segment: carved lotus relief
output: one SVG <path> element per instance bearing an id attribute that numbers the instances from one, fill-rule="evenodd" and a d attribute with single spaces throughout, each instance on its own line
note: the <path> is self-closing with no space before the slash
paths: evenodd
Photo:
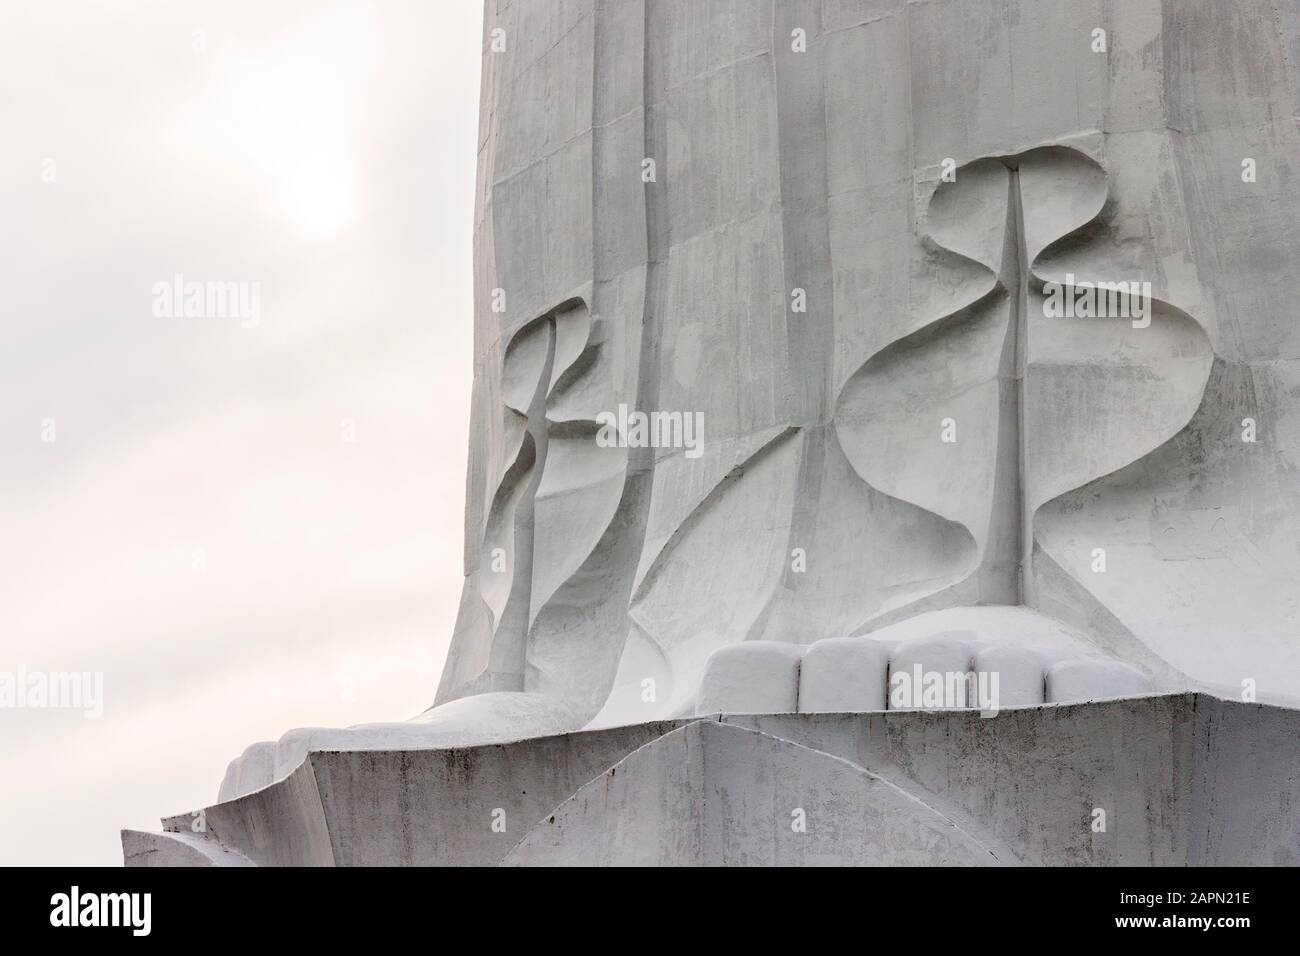
<path id="1" fill-rule="evenodd" d="M 894 621 L 916 609 L 972 603 L 1034 606 L 1033 518 L 1042 504 L 1146 456 L 1182 429 L 1200 404 L 1214 355 L 1199 324 L 1173 306 L 1154 298 L 1142 323 L 1129 316 L 1054 316 L 1043 307 L 1048 294 L 1065 295 L 1110 276 L 1106 243 L 1087 229 L 1106 215 L 1108 188 L 1105 170 L 1082 152 L 1061 146 L 971 161 L 935 188 L 926 208 L 909 320 L 897 326 L 841 388 L 829 423 L 795 422 L 710 446 L 702 460 L 660 454 L 652 464 L 654 508 L 631 491 L 627 449 L 597 447 L 596 416 L 614 401 L 598 326 L 580 301 L 526 324 L 508 341 L 501 378 L 510 455 L 489 510 L 479 581 L 495 630 L 493 669 L 521 673 L 521 687 L 601 698 L 610 654 L 623 658 L 617 681 L 633 694 L 648 674 L 657 684 L 664 714 L 686 705 L 707 654 L 726 643 L 763 637 L 804 642 L 861 630 L 887 612 Z M 1054 256 L 1067 249 L 1074 274 L 1058 276 Z M 488 562 L 504 552 L 511 574 L 494 573 Z M 804 568 L 790 557 L 805 549 L 816 557 Z M 944 423 L 951 423 L 955 440 L 943 440 Z"/>
<path id="2" fill-rule="evenodd" d="M 954 181 L 939 183 L 929 203 L 926 219 L 928 298 L 940 302 L 937 312 L 918 316 L 913 329 L 880 347 L 847 382 L 838 399 L 834 422 L 839 441 L 858 475 L 875 488 L 960 524 L 973 538 L 978 552 L 970 573 L 983 573 L 985 603 L 1032 603 L 1032 576 L 1021 572 L 1032 560 L 1034 512 L 1047 501 L 1129 464 L 1157 449 L 1187 424 L 1201 403 L 1214 355 L 1207 337 L 1197 322 L 1170 304 L 1153 298 L 1149 317 L 1133 320 L 1138 303 L 1124 315 L 1063 317 L 1044 307 L 1046 296 L 1071 297 L 1099 281 L 1137 281 L 1139 277 L 1112 275 L 1103 248 L 1090 258 L 1088 226 L 1102 215 L 1107 203 L 1107 177 L 1100 166 L 1078 150 L 1047 146 L 1012 156 L 981 159 L 959 168 Z M 1092 272 L 1064 276 L 1039 265 L 1056 250 L 1072 245 L 1072 261 L 1096 262 Z"/>

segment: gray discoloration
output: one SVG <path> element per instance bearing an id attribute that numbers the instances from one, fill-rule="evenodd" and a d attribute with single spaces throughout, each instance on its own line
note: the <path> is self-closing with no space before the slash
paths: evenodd
<path id="1" fill-rule="evenodd" d="M 728 724 L 699 721 L 665 735 L 628 756 L 616 767 L 577 791 L 525 837 L 503 862 L 508 865 L 995 865 L 999 858 L 975 836 L 894 784 L 832 755 Z"/>
<path id="2" fill-rule="evenodd" d="M 483 56 L 475 242 L 474 384 L 462 602 L 433 708 L 406 723 L 299 729 L 249 748 L 227 768 L 209 837 L 258 863 L 495 862 L 550 810 L 516 860 L 797 861 L 732 786 L 746 767 L 765 794 L 802 777 L 863 841 L 846 859 L 922 863 L 909 841 L 924 813 L 882 830 L 854 815 L 895 786 L 1005 861 L 1093 863 L 1297 862 L 1296 713 L 1192 693 L 1300 698 L 1300 403 L 1300 160 L 1300 14 L 1280 0 L 762 0 L 486 0 L 484 31 L 505 30 L 507 48 Z M 880 682 L 911 667 L 1000 672 L 1010 709 L 987 721 L 969 712 L 891 713 Z M 701 417 L 700 447 L 601 446 L 593 425 L 618 409 Z M 1053 314 L 1050 296 L 1123 283 L 1150 289 L 1141 319 Z M 767 713 L 726 722 L 758 731 L 747 737 L 693 725 L 668 742 L 659 723 L 706 711 Z M 735 815 L 706 821 L 698 790 L 720 781 Z M 937 842 L 928 860 L 957 860 L 960 844 Z M 503 809 L 509 838 L 479 819 Z M 692 842 L 676 810 L 711 835 Z M 807 51 L 790 48 L 793 27 L 806 31 Z"/>
<path id="3" fill-rule="evenodd" d="M 472 748 L 313 753 L 299 771 L 256 794 L 206 809 L 207 834 L 191 835 L 189 814 L 165 822 L 174 844 L 123 834 L 128 865 L 291 865 L 648 863 L 657 864 L 1070 864 L 1074 865 L 1289 864 L 1300 857 L 1300 714 L 1292 710 L 1186 694 L 1009 709 L 990 719 L 971 711 L 745 715 L 582 732 Z M 807 833 L 790 829 L 795 809 L 804 810 Z M 504 810 L 504 832 L 492 829 L 493 810 Z M 1106 830 L 1091 826 L 1096 809 L 1105 810 Z"/>

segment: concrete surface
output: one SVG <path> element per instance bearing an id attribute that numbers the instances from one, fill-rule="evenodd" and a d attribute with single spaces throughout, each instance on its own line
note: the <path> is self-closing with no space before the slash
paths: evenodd
<path id="1" fill-rule="evenodd" d="M 895 642 L 867 637 L 825 639 L 806 646 L 767 641 L 746 642 L 718 649 L 706 661 L 697 703 L 698 713 L 850 712 L 891 709 L 986 708 L 1080 701 L 1147 694 L 1155 689 L 1146 673 L 1122 662 L 1098 657 L 1063 657 L 1063 647 L 1029 641 L 1008 644 L 1007 638 L 1025 635 L 1009 628 L 998 632 L 1001 641 L 987 644 L 976 631 L 945 632 Z M 1020 624 L 1024 617 L 1018 608 L 1010 623 Z"/>
<path id="2" fill-rule="evenodd" d="M 1286 0 L 487 0 L 475 223 L 475 370 L 461 607 L 433 709 L 406 723 L 299 729 L 250 747 L 228 767 L 215 822 L 223 844 L 257 862 L 364 862 L 329 803 L 340 790 L 397 787 L 386 760 L 437 760 L 425 755 L 681 718 L 701 712 L 787 711 L 791 735 L 839 725 L 814 711 L 890 709 L 877 684 L 913 669 L 997 674 L 1002 707 L 1207 689 L 1261 701 L 1300 697 L 1300 470 L 1300 269 L 1300 8 Z M 1185 695 L 1095 706 L 1006 712 L 987 724 L 967 713 L 843 717 L 844 726 L 902 733 L 922 749 L 891 754 L 924 785 L 978 818 L 979 847 L 997 837 L 1024 859 L 1054 863 L 1292 859 L 1294 778 L 1274 771 L 1287 714 Z M 568 804 L 555 831 L 538 830 L 516 859 L 622 859 L 606 843 L 629 828 L 678 840 L 668 820 L 608 820 L 611 805 L 579 790 L 584 763 L 546 793 Z M 787 765 L 874 807 L 879 784 L 799 751 L 695 728 L 674 739 L 749 752 L 768 771 Z M 1149 283 L 1142 316 L 1054 314 L 1048 300 L 1114 282 Z M 643 784 L 663 808 L 706 789 L 675 741 L 628 764 L 687 775 Z M 375 838 L 382 858 L 411 862 L 500 859 L 449 836 L 397 845 L 406 831 Z M 681 860 L 796 859 L 776 844 L 735 851 L 730 821 L 720 820 Z M 1071 783 L 1029 808 L 985 778 L 1007 766 Z M 1106 734 L 1140 730 L 1144 765 L 1067 725 L 1099 714 Z M 1227 740 L 1260 755 L 1259 788 L 1227 778 Z M 1116 827 L 1109 837 L 1062 831 L 1103 803 Z M 927 727 L 968 728 L 968 750 L 957 753 L 925 735 Z M 252 811 L 285 821 L 266 847 Z M 627 414 L 655 416 L 663 427 L 639 433 Z M 837 737 L 798 745 L 839 756 Z M 664 861 L 665 847 L 622 848 Z"/>
<path id="3" fill-rule="evenodd" d="M 804 650 L 801 646 L 772 641 L 754 641 L 722 648 L 714 652 L 706 663 L 698 696 L 697 710 L 702 714 L 724 711 L 740 713 L 776 713 L 797 711 L 800 685 L 800 666 Z"/>
<path id="4" fill-rule="evenodd" d="M 995 853 L 929 806 L 877 776 L 836 757 L 771 736 L 727 724 L 699 720 L 647 744 L 580 789 L 535 826 L 503 861 L 507 865 L 789 866 L 796 865 L 996 865 Z"/>
<path id="5" fill-rule="evenodd" d="M 127 865 L 708 865 L 932 864 L 937 865 L 1175 865 L 1300 863 L 1300 711 L 1221 700 L 1205 694 L 1181 694 L 1005 709 L 990 718 L 970 709 L 833 714 L 728 715 L 565 734 L 470 748 L 312 753 L 289 777 L 251 795 L 165 820 L 163 835 L 123 832 Z"/>
<path id="6" fill-rule="evenodd" d="M 577 728 L 691 714 L 710 654 L 745 641 L 818 642 L 924 621 L 920 638 L 981 629 L 989 605 L 1033 612 L 1049 623 L 981 636 L 986 644 L 1048 644 L 1059 658 L 1112 659 L 1138 669 L 1161 691 L 1252 682 L 1264 698 L 1300 694 L 1300 605 L 1284 595 L 1300 572 L 1300 484 L 1296 480 L 1300 332 L 1290 318 L 1300 289 L 1300 200 L 1293 189 L 1300 143 L 1295 5 L 1273 0 L 955 0 L 949 1 L 589 0 L 488 2 L 484 30 L 503 29 L 508 49 L 484 54 L 476 258 L 479 303 L 464 599 L 437 702 L 497 689 L 536 694 L 571 705 Z M 703 415 L 703 450 L 595 447 L 596 416 L 618 407 Z M 1045 315 L 1046 282 L 1074 292 L 1095 281 L 1150 282 L 1149 322 Z M 1241 441 L 1244 417 L 1259 422 L 1259 441 Z M 506 310 L 491 311 L 492 289 L 505 290 Z M 1242 181 L 1242 158 L 1255 160 L 1255 182 Z M 490 569 L 495 551 L 511 556 L 505 571 Z"/>

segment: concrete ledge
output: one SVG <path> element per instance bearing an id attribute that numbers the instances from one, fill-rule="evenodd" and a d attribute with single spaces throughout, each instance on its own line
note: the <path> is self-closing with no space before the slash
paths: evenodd
<path id="1" fill-rule="evenodd" d="M 237 867 L 254 865 L 248 858 L 203 835 L 191 833 L 153 833 L 126 829 L 121 831 L 124 865 L 128 867 L 194 867 L 227 866 Z"/>
<path id="2" fill-rule="evenodd" d="M 1191 693 L 1004 709 L 989 718 L 973 710 L 755 714 L 651 723 L 468 748 L 314 753 L 284 781 L 203 811 L 206 834 L 191 834 L 192 813 L 165 820 L 166 834 L 122 833 L 126 865 L 489 865 L 498 863 L 603 862 L 974 863 L 972 844 L 1004 863 L 1063 865 L 1295 865 L 1300 856 L 1300 711 Z M 738 794 L 729 818 L 706 820 L 721 841 L 695 850 L 669 847 L 688 815 L 710 812 L 698 786 L 701 779 Z M 746 786 L 794 802 L 837 835 L 837 849 L 817 838 L 788 846 L 767 802 L 742 796 Z M 896 819 L 883 829 L 861 816 L 888 792 Z M 931 839 L 928 812 L 971 839 L 951 844 Z M 692 777 L 684 744 L 715 758 L 708 772 Z M 763 741 L 714 733 L 705 724 L 749 731 Z M 537 827 L 552 816 L 565 822 L 558 832 Z M 636 768 L 636 786 L 617 779 Z M 1104 830 L 1094 827 L 1097 810 L 1105 812 Z M 917 854 L 918 839 L 934 852 Z M 661 747 L 669 734 L 693 726 Z"/>

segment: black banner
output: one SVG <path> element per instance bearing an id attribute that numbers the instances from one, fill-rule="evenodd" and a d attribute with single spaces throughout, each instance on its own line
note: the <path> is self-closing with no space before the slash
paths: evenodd
<path id="1" fill-rule="evenodd" d="M 666 919 L 682 919 L 735 932 L 765 932 L 789 921 L 817 920 L 826 931 L 869 932 L 873 943 L 892 938 L 945 945 L 986 932 L 1010 942 L 1031 929 L 1039 940 L 1140 937 L 1182 940 L 1193 933 L 1230 946 L 1236 934 L 1285 929 L 1296 874 L 1291 869 L 894 869 L 855 873 L 838 870 L 756 874 L 752 871 L 647 873 L 629 879 L 572 872 L 540 875 L 521 871 L 476 869 L 433 873 L 416 870 L 121 869 L 9 869 L 3 911 L 9 942 L 33 935 L 77 935 L 77 942 L 206 939 L 219 946 L 261 945 L 269 940 L 343 942 L 352 939 L 373 941 L 377 931 L 403 931 L 432 920 L 445 922 L 453 940 L 479 926 L 498 938 L 502 930 L 524 933 L 577 920 L 586 941 L 631 933 L 651 942 L 664 939 Z"/>

